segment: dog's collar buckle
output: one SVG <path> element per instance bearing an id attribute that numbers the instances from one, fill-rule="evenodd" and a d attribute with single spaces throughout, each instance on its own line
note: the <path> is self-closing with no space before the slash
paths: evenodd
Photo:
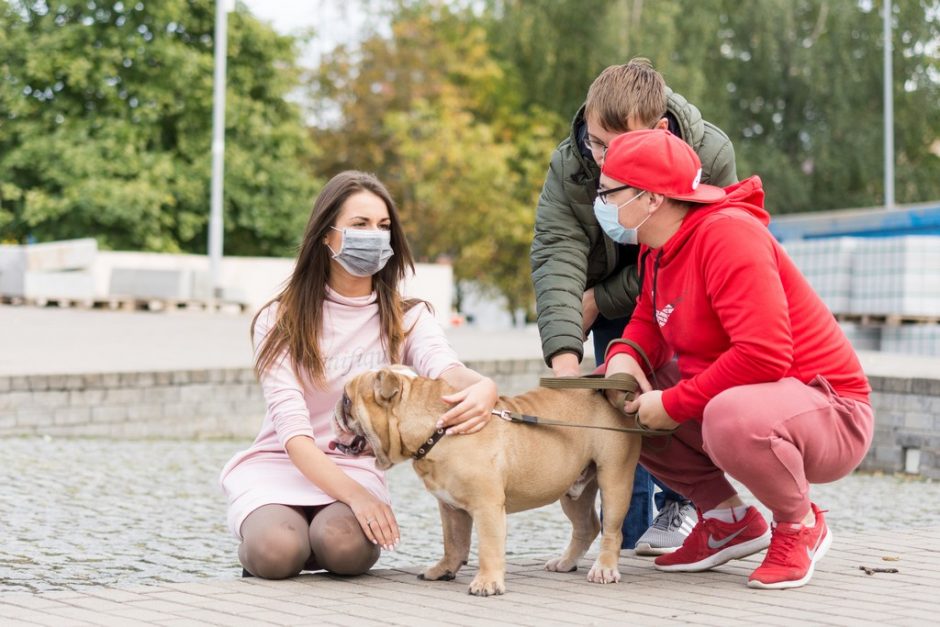
<path id="1" fill-rule="evenodd" d="M 437 429 L 412 456 L 413 459 L 417 461 L 425 457 L 439 440 L 445 435 L 445 430 L 442 428 Z"/>
<path id="2" fill-rule="evenodd" d="M 511 412 L 506 409 L 499 410 L 495 408 L 491 410 L 491 414 L 496 416 L 508 422 L 512 422 Z"/>

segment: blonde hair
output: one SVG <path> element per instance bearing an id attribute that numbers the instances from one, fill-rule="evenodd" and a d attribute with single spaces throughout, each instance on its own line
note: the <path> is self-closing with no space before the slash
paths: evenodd
<path id="1" fill-rule="evenodd" d="M 625 64 L 607 67 L 593 82 L 589 89 L 585 105 L 585 117 L 595 117 L 606 130 L 613 132 L 624 132 L 637 129 L 628 129 L 628 122 L 632 119 L 645 128 L 651 127 L 666 114 L 666 86 L 663 78 L 654 68 L 648 59 L 641 57 L 635 57 Z"/>

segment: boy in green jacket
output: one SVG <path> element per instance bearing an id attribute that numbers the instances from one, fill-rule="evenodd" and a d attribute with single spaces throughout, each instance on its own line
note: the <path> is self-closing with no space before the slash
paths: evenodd
<path id="1" fill-rule="evenodd" d="M 636 268 L 638 248 L 637 244 L 619 244 L 602 232 L 593 211 L 602 161 L 610 141 L 620 133 L 653 128 L 667 129 L 690 145 L 702 161 L 702 183 L 724 187 L 737 182 L 733 145 L 725 133 L 703 119 L 698 109 L 666 86 L 663 79 L 647 59 L 634 58 L 627 64 L 607 67 L 591 84 L 586 101 L 574 118 L 570 135 L 556 147 L 538 204 L 534 238 L 530 255 L 544 359 L 556 376 L 578 376 L 585 337 L 592 333 L 596 364 L 602 363 L 608 342 L 621 335 L 632 313 L 639 289 Z M 656 497 L 658 516 L 652 521 L 652 480 L 644 468 L 638 466 L 630 510 L 623 525 L 623 548 L 636 548 L 637 554 L 664 554 L 679 548 L 697 520 L 692 502 L 665 487 Z"/>

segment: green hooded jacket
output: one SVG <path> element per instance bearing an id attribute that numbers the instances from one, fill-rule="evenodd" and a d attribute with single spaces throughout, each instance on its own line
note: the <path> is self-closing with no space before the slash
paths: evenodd
<path id="1" fill-rule="evenodd" d="M 552 357 L 561 352 L 571 352 L 583 358 L 582 297 L 586 289 L 594 287 L 596 303 L 601 314 L 609 320 L 632 315 L 639 289 L 635 260 L 637 247 L 619 246 L 604 233 L 594 216 L 593 205 L 598 185 L 599 169 L 593 159 L 581 153 L 579 142 L 585 125 L 583 105 L 573 120 L 571 134 L 555 148 L 538 203 L 534 237 L 530 257 L 543 355 L 546 363 L 550 366 Z M 692 146 L 702 162 L 702 182 L 723 187 L 737 182 L 733 145 L 725 133 L 702 118 L 700 111 L 683 97 L 667 89 L 667 117 L 673 130 Z M 633 253 L 633 263 L 626 265 L 617 257 L 624 252 Z"/>

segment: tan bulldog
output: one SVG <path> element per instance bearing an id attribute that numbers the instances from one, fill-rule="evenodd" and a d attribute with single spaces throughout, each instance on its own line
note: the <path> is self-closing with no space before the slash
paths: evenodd
<path id="1" fill-rule="evenodd" d="M 593 583 L 619 582 L 618 560 L 622 538 L 621 525 L 626 514 L 641 443 L 637 434 L 608 430 L 511 423 L 495 417 L 477 434 L 435 437 L 437 419 L 449 408 L 440 397 L 453 391 L 444 381 L 414 376 L 399 367 L 363 373 L 348 382 L 334 413 L 334 428 L 340 449 L 356 454 L 368 446 L 375 454 L 378 467 L 384 469 L 426 453 L 412 464 L 428 490 L 438 498 L 444 537 L 444 557 L 418 577 L 429 580 L 453 580 L 469 554 L 472 524 L 477 524 L 480 570 L 469 586 L 469 594 L 481 596 L 504 594 L 506 514 L 544 506 L 560 499 L 563 510 L 572 523 L 572 537 L 562 555 L 546 562 L 547 571 L 572 572 L 602 528 L 594 505 L 600 487 L 604 529 L 599 554 L 586 578 Z M 515 397 L 500 397 L 497 408 L 544 419 L 604 427 L 625 427 L 626 420 L 599 393 L 589 390 L 560 390 L 539 388 Z M 428 451 L 428 441 L 440 438 Z"/>

